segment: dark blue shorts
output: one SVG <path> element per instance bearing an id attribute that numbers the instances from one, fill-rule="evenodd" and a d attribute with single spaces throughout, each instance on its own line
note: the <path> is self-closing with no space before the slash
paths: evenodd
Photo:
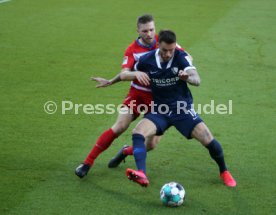
<path id="1" fill-rule="evenodd" d="M 192 139 L 191 134 L 193 130 L 196 125 L 203 121 L 197 113 L 192 109 L 187 112 L 188 113 L 183 113 L 179 114 L 171 112 L 167 114 L 153 113 L 149 112 L 143 117 L 146 118 L 153 122 L 156 125 L 157 129 L 156 135 L 162 135 L 170 126 L 174 126 L 180 133 L 188 139 Z"/>

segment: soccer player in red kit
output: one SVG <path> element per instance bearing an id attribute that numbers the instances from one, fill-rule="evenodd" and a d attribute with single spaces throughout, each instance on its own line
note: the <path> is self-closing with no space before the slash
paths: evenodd
<path id="1" fill-rule="evenodd" d="M 147 84 L 147 80 L 142 76 L 138 75 L 132 83 L 129 91 L 125 99 L 124 99 L 122 108 L 114 125 L 105 131 L 100 135 L 92 149 L 84 161 L 76 168 L 75 173 L 78 177 L 83 178 L 88 172 L 97 157 L 111 145 L 113 141 L 125 131 L 126 131 L 132 121 L 133 121 L 139 116 L 142 109 L 138 111 L 139 104 L 149 105 L 152 100 L 151 90 L 142 84 Z M 137 23 L 137 30 L 139 37 L 126 49 L 122 66 L 122 72 L 132 71 L 135 63 L 141 56 L 157 48 L 158 39 L 155 33 L 155 27 L 153 17 L 150 15 L 143 15 L 138 18 Z M 123 159 L 128 155 L 132 155 L 133 151 L 132 146 L 124 146 L 120 151 L 118 155 L 111 160 L 108 165 L 110 168 L 118 166 Z M 108 86 L 120 81 L 120 73 L 117 76 L 110 80 L 111 81 L 101 78 L 93 78 L 100 84 L 96 87 L 103 87 Z M 155 136 L 147 141 L 150 148 L 154 147 L 161 137 Z M 135 106 L 132 106 L 134 102 Z"/>

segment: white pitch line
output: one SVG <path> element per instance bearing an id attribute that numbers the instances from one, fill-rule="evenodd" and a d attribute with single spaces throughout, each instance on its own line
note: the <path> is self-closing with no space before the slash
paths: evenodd
<path id="1" fill-rule="evenodd" d="M 3 3 L 11 1 L 12 0 L 0 0 L 0 4 Z"/>

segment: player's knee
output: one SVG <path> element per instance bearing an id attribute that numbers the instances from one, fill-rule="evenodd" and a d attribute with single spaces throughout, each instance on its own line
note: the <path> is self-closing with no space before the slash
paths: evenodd
<path id="1" fill-rule="evenodd" d="M 203 123 L 199 123 L 194 129 L 192 133 L 192 137 L 196 138 L 200 143 L 206 146 L 207 145 L 213 140 L 213 136 L 211 132 L 209 130 L 207 126 L 202 122 Z"/>
<path id="2" fill-rule="evenodd" d="M 157 136 L 153 136 L 153 137 L 147 139 L 146 143 L 147 147 L 148 152 L 149 151 L 155 148 L 156 148 L 157 145 L 160 139 L 159 135 L 157 138 Z"/>
<path id="3" fill-rule="evenodd" d="M 203 141 L 203 145 L 207 145 L 213 141 L 211 140 L 215 139 L 211 136 L 206 137 Z"/>
<path id="4" fill-rule="evenodd" d="M 152 150 L 156 147 L 157 143 L 156 141 L 152 141 L 147 144 L 147 149 L 148 151 Z"/>
<path id="5" fill-rule="evenodd" d="M 144 136 L 146 135 L 144 131 L 142 131 L 144 130 L 138 127 L 137 129 L 137 127 L 132 130 L 132 134 L 140 134 Z"/>
<path id="6" fill-rule="evenodd" d="M 204 132 L 204 136 L 203 134 L 202 137 L 201 143 L 206 146 L 207 145 L 211 142 L 214 138 L 210 131 L 209 130 L 205 130 Z"/>

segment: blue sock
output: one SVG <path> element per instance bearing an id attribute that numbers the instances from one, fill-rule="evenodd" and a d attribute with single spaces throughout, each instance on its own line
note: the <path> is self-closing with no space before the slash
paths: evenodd
<path id="1" fill-rule="evenodd" d="M 132 135 L 133 147 L 133 154 L 135 159 L 136 165 L 138 170 L 142 170 L 146 175 L 146 159 L 147 153 L 145 145 L 145 139 L 143 135 L 139 134 L 134 134 Z"/>
<path id="2" fill-rule="evenodd" d="M 224 160 L 224 156 L 222 148 L 218 141 L 217 142 L 214 138 L 206 147 L 209 151 L 210 156 L 215 160 L 219 167 L 220 173 L 221 173 L 228 169 L 227 168 Z"/>

